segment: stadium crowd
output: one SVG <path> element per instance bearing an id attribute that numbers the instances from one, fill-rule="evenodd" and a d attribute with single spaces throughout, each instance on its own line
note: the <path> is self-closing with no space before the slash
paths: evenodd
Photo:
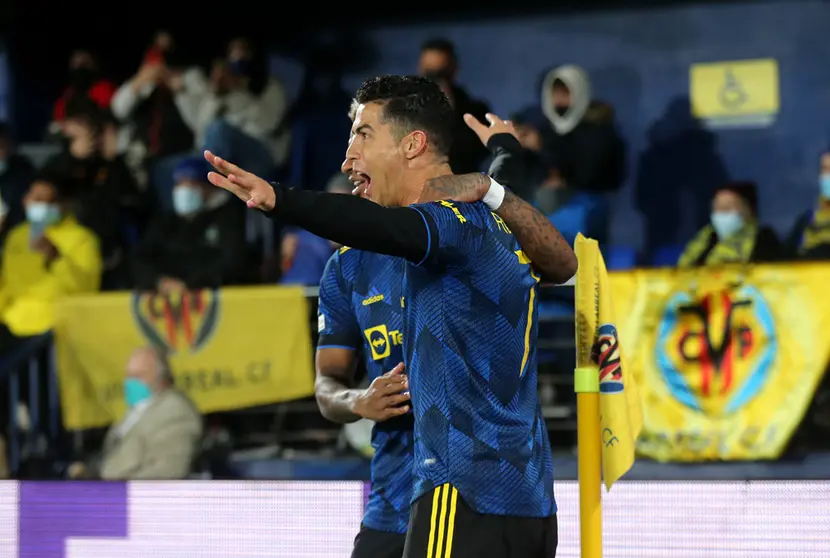
<path id="1" fill-rule="evenodd" d="M 351 94 L 342 88 L 338 68 L 321 68 L 321 80 L 311 80 L 296 102 L 290 103 L 278 76 L 268 75 L 265 55 L 244 38 L 234 39 L 208 69 L 181 63 L 174 36 L 161 30 L 153 37 L 133 76 L 121 85 L 112 81 L 91 52 L 78 50 L 69 58 L 67 87 L 57 99 L 44 141 L 56 147 L 53 156 L 35 161 L 18 152 L 10 128 L 0 124 L 0 238 L 3 242 L 0 276 L 0 358 L 11 353 L 31 339 L 50 331 L 55 322 L 55 301 L 70 295 L 132 289 L 168 294 L 184 290 L 263 283 L 317 285 L 335 245 L 304 231 L 284 229 L 245 211 L 244 206 L 207 182 L 208 167 L 201 154 L 206 148 L 259 175 L 309 189 L 349 192 L 352 186 L 337 170 L 344 154 Z M 543 211 L 571 243 L 578 233 L 598 239 L 612 268 L 646 265 L 708 266 L 729 262 L 766 262 L 830 259 L 830 149 L 816 161 L 816 204 L 795 217 L 791 234 L 784 240 L 758 220 L 757 189 L 750 181 L 703 185 L 712 195 L 711 218 L 684 247 L 669 246 L 653 261 L 614 257 L 620 252 L 609 239 L 611 197 L 628 177 L 626 143 L 616 127 L 614 108 L 593 95 L 589 76 L 579 66 L 567 65 L 546 72 L 540 84 L 540 103 L 511 113 L 531 177 L 515 192 Z M 451 161 L 454 172 L 485 171 L 488 153 L 462 119 L 464 112 L 483 119 L 490 107 L 456 81 L 461 62 L 451 41 L 434 38 L 423 43 L 416 73 L 434 78 L 445 91 L 458 117 Z M 9 415 L 7 393 L 0 393 L 0 417 Z M 75 467 L 76 476 L 100 467 Z M 195 427 L 183 431 L 188 441 L 194 437 Z M 164 376 L 164 365 L 150 363 Z"/>

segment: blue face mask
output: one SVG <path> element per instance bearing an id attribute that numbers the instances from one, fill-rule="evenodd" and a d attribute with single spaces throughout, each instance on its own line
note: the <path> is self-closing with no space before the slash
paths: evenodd
<path id="1" fill-rule="evenodd" d="M 204 205 L 204 201 L 200 191 L 192 187 L 184 185 L 178 185 L 173 188 L 172 197 L 174 211 L 179 215 L 189 215 L 194 214 L 200 211 Z"/>
<path id="2" fill-rule="evenodd" d="M 830 175 L 825 174 L 820 177 L 820 189 L 821 197 L 827 200 L 830 200 Z"/>
<path id="3" fill-rule="evenodd" d="M 130 408 L 134 407 L 140 403 L 149 399 L 152 397 L 152 391 L 145 383 L 135 378 L 127 378 L 124 383 L 124 390 L 126 403 Z"/>
<path id="4" fill-rule="evenodd" d="M 719 239 L 724 239 L 730 237 L 744 226 L 744 219 L 738 212 L 730 211 L 723 211 L 719 212 L 713 212 L 711 216 L 711 223 Z"/>
<path id="5" fill-rule="evenodd" d="M 42 226 L 47 226 L 55 223 L 59 221 L 61 217 L 61 213 L 60 209 L 57 205 L 41 202 L 32 202 L 25 206 L 26 218 L 32 224 Z"/>

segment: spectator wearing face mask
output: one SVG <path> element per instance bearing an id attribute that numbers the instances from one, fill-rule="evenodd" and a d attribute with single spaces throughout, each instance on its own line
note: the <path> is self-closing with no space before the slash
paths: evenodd
<path id="1" fill-rule="evenodd" d="M 485 160 L 489 157 L 490 153 L 468 126 L 463 122 L 463 115 L 467 113 L 472 114 L 481 122 L 485 122 L 485 116 L 490 110 L 485 102 L 475 99 L 462 87 L 456 81 L 459 69 L 459 63 L 454 44 L 449 40 L 442 38 L 436 38 L 424 42 L 421 47 L 418 70 L 421 75 L 435 79 L 446 94 L 454 110 L 456 117 L 453 134 L 453 143 L 449 153 L 450 164 L 454 173 L 461 174 L 481 171 Z"/>
<path id="2" fill-rule="evenodd" d="M 247 253 L 238 247 L 244 244 L 244 205 L 236 203 L 226 191 L 214 187 L 207 180 L 208 166 L 202 157 L 193 157 L 181 161 L 174 173 L 175 184 L 172 195 L 174 212 L 159 215 L 149 226 L 147 233 L 137 249 L 133 277 L 136 288 L 144 290 L 154 290 L 163 294 L 190 289 L 211 288 L 242 283 L 246 275 Z"/>
<path id="3" fill-rule="evenodd" d="M 267 77 L 267 67 L 265 61 L 258 57 L 247 39 L 237 38 L 230 42 L 225 57 L 214 62 L 211 73 L 208 88 L 204 91 L 197 111 L 195 128 L 197 146 L 218 153 L 226 153 L 225 157 L 253 173 L 266 178 L 274 176 L 278 165 L 287 159 L 287 135 L 276 133 L 287 111 L 287 102 L 284 88 L 278 80 Z"/>
<path id="4" fill-rule="evenodd" d="M 6 232 L 9 228 L 21 223 L 24 219 L 22 200 L 35 174 L 31 163 L 23 156 L 16 153 L 10 131 L 5 123 L 0 122 L 0 192 L 6 208 L 5 227 L 0 230 L 0 238 L 4 237 Z"/>
<path id="5" fill-rule="evenodd" d="M 67 477 L 74 479 L 119 480 L 177 480 L 187 478 L 199 453 L 203 431 L 202 418 L 190 399 L 173 385 L 173 378 L 167 357 L 161 350 L 151 347 L 135 350 L 127 365 L 124 392 L 128 410 L 125 416 L 108 430 L 100 453 L 87 461 L 74 463 L 68 468 Z"/>
<path id="6" fill-rule="evenodd" d="M 814 208 L 799 217 L 791 230 L 787 242 L 788 253 L 797 259 L 804 260 L 830 260 L 830 150 L 826 150 L 820 155 L 818 183 L 818 198 Z"/>
<path id="7" fill-rule="evenodd" d="M 98 241 L 93 232 L 79 224 L 71 212 L 72 200 L 71 193 L 59 177 L 45 175 L 37 178 L 31 185 L 24 198 L 26 221 L 11 229 L 4 243 L 0 273 L 0 355 L 13 349 L 25 338 L 45 333 L 53 327 L 55 318 L 55 303 L 63 297 L 97 291 L 100 284 L 102 265 Z"/>
<path id="8" fill-rule="evenodd" d="M 522 111 L 526 118 L 533 123 L 540 135 L 539 161 L 543 166 L 544 180 L 554 187 L 536 191 L 550 203 L 561 205 L 566 199 L 571 207 L 577 209 L 577 214 L 568 216 L 567 220 L 574 224 L 579 221 L 590 222 L 590 235 L 601 243 L 606 242 L 610 217 L 610 201 L 607 194 L 618 190 L 625 180 L 626 146 L 616 128 L 613 107 L 592 98 L 589 78 L 581 68 L 568 64 L 547 72 L 541 80 L 541 105 Z M 589 234 L 584 228 L 577 232 Z"/>
<path id="9" fill-rule="evenodd" d="M 567 242 L 573 244 L 578 233 L 594 238 L 603 238 L 606 232 L 606 204 L 590 193 L 575 190 L 565 182 L 549 152 L 544 149 L 544 131 L 549 128 L 549 124 L 543 115 L 534 109 L 527 109 L 511 117 L 516 129 L 518 138 L 524 149 L 528 180 L 525 190 L 515 192 L 537 207 L 556 227 Z"/>
<path id="10" fill-rule="evenodd" d="M 678 262 L 678 267 L 685 268 L 708 266 L 732 263 L 760 263 L 778 261 L 782 254 L 782 248 L 776 235 L 770 228 L 759 224 L 757 217 L 757 190 L 755 184 L 750 182 L 730 182 L 717 189 L 712 202 L 711 222 L 701 229 L 686 246 Z"/>
<path id="11" fill-rule="evenodd" d="M 56 101 L 53 108 L 53 123 L 50 127 L 51 132 L 56 133 L 60 131 L 60 125 L 64 120 L 73 103 L 80 101 L 89 100 L 101 108 L 108 108 L 115 92 L 116 88 L 113 82 L 105 78 L 101 74 L 98 62 L 95 56 L 89 50 L 77 50 L 70 56 L 69 67 L 70 81 L 63 93 Z"/>
<path id="12" fill-rule="evenodd" d="M 548 72 L 543 81 L 541 96 L 542 109 L 550 124 L 549 132 L 545 135 L 545 149 L 549 151 L 559 172 L 567 185 L 573 190 L 595 193 L 605 193 L 617 191 L 625 180 L 625 166 L 626 146 L 616 127 L 613 107 L 592 97 L 591 85 L 587 73 L 578 66 L 565 65 Z"/>

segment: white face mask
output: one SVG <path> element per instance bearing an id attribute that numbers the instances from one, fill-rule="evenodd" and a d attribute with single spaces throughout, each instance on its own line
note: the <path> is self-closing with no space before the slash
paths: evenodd
<path id="1" fill-rule="evenodd" d="M 27 220 L 33 224 L 48 226 L 57 222 L 61 219 L 61 213 L 60 209 L 57 205 L 43 202 L 33 202 L 26 205 L 25 210 Z"/>
<path id="2" fill-rule="evenodd" d="M 736 211 L 717 211 L 712 213 L 711 218 L 711 223 L 719 239 L 724 239 L 730 237 L 744 226 L 744 218 Z"/>
<path id="3" fill-rule="evenodd" d="M 179 215 L 191 215 L 197 213 L 203 208 L 204 200 L 200 191 L 188 185 L 176 185 L 173 190 L 172 197 L 174 211 Z"/>

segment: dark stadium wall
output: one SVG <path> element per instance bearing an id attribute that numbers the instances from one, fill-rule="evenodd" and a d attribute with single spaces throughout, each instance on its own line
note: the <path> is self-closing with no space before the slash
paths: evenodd
<path id="1" fill-rule="evenodd" d="M 830 4 L 816 0 L 798 0 L 629 10 L 457 23 L 381 27 L 370 33 L 378 52 L 374 73 L 413 72 L 420 42 L 433 36 L 446 36 L 457 43 L 462 65 L 460 80 L 475 94 L 489 100 L 493 108 L 502 115 L 538 101 L 538 77 L 547 67 L 575 62 L 590 72 L 595 96 L 613 104 L 629 148 L 630 178 L 618 198 L 613 237 L 617 243 L 643 247 L 646 236 L 670 242 L 684 242 L 708 215 L 707 189 L 726 176 L 757 181 L 761 191 L 760 216 L 784 233 L 797 214 L 810 206 L 817 195 L 817 163 L 819 150 L 830 145 L 830 42 L 827 38 Z M 690 116 L 688 103 L 690 64 L 758 58 L 776 58 L 780 75 L 780 111 L 770 128 L 706 132 Z M 647 221 L 638 216 L 638 207 L 656 216 Z M 354 75 L 347 84 L 355 87 L 362 76 Z M 679 220 L 671 211 L 685 208 Z"/>

